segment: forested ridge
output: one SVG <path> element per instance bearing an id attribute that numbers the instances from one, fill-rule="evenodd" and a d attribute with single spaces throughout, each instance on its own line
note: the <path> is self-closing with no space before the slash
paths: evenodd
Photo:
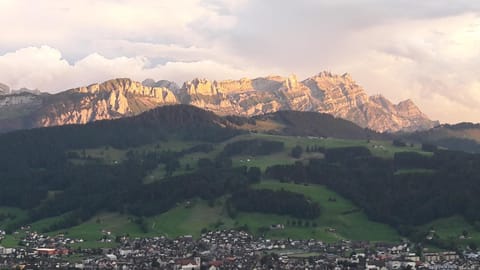
<path id="1" fill-rule="evenodd" d="M 200 158 L 195 170 L 187 168 L 184 174 L 173 176 L 173 172 L 180 167 L 179 159 L 188 154 L 210 152 L 215 144 L 245 132 L 228 127 L 230 122 L 211 113 L 189 106 L 164 106 L 136 117 L 107 121 L 100 121 L 85 125 L 74 125 L 13 132 L 0 136 L 0 205 L 20 208 L 27 211 L 27 216 L 16 223 L 10 224 L 6 231 L 11 231 L 24 224 L 51 217 L 62 216 L 59 220 L 49 226 L 48 230 L 56 230 L 76 225 L 85 221 L 102 211 L 123 213 L 140 217 L 156 215 L 167 211 L 183 201 L 198 198 L 211 202 L 223 196 L 232 196 L 232 211 L 252 211 L 283 214 L 308 218 L 318 215 L 319 205 L 311 204 L 303 195 L 290 192 L 274 192 L 271 197 L 256 196 L 258 204 L 269 205 L 265 208 L 250 207 L 240 204 L 239 195 L 248 192 L 250 184 L 260 181 L 262 171 L 255 167 L 233 167 L 230 157 L 238 154 L 255 155 L 266 155 L 284 150 L 284 143 L 260 139 L 235 141 L 227 144 L 215 159 Z M 85 149 L 107 149 L 111 148 L 127 150 L 125 159 L 109 163 L 87 155 Z M 137 147 L 162 141 L 167 143 L 172 139 L 185 142 L 195 142 L 194 146 L 175 151 L 152 147 L 139 151 Z M 162 164 L 166 170 L 160 181 L 145 183 L 144 178 Z M 265 200 L 275 198 L 267 204 Z M 287 202 L 291 210 L 285 208 Z"/>
<path id="2" fill-rule="evenodd" d="M 318 218 L 322 212 L 322 206 L 311 202 L 307 196 L 288 191 L 256 190 L 250 185 L 267 178 L 290 182 L 321 184 L 351 200 L 367 214 L 370 219 L 390 224 L 407 235 L 412 228 L 439 218 L 460 215 L 474 225 L 480 225 L 480 163 L 480 155 L 437 149 L 432 145 L 424 144 L 423 149 L 431 154 L 404 151 L 398 152 L 391 158 L 373 156 L 368 148 L 357 146 L 335 148 L 313 145 L 304 149 L 299 146 L 287 146 L 284 142 L 266 139 L 276 137 L 255 137 L 243 130 L 235 129 L 236 125 L 253 125 L 256 121 L 238 117 L 219 117 L 211 113 L 189 106 L 182 105 L 162 107 L 135 117 L 109 121 L 101 121 L 81 126 L 77 125 L 19 131 L 0 135 L 0 206 L 10 206 L 24 209 L 28 213 L 25 218 L 7 229 L 12 230 L 19 225 L 54 216 L 64 217 L 48 229 L 55 230 L 81 223 L 101 211 L 111 211 L 143 217 L 160 214 L 187 200 L 198 198 L 211 202 L 223 198 L 232 216 L 239 211 L 269 213 L 304 219 Z M 236 156 L 282 156 L 299 160 L 295 164 L 269 166 L 263 173 L 256 166 L 233 166 L 232 159 Z M 107 149 L 111 147 L 127 152 L 125 159 L 107 163 L 85 155 L 85 149 Z M 154 147 L 138 150 L 140 146 L 173 140 L 196 143 L 174 151 Z M 212 153 L 206 158 L 200 154 L 195 169 L 183 168 L 182 174 L 173 174 L 180 166 L 179 160 L 189 154 Z M 160 181 L 144 182 L 145 178 L 160 165 L 166 169 Z M 281 113 L 284 122 L 291 121 L 292 112 Z M 233 138 L 244 133 L 248 139 Z M 406 144 L 396 140 L 395 145 L 402 147 Z M 348 130 L 359 130 L 350 126 Z"/>
<path id="3" fill-rule="evenodd" d="M 212 113 L 189 106 L 179 106 L 166 106 L 135 117 L 108 121 L 100 121 L 84 125 L 75 125 L 19 131 L 0 135 L 0 205 L 16 207 L 28 210 L 28 216 L 24 223 L 44 218 L 68 213 L 64 226 L 82 222 L 101 210 L 126 212 L 137 215 L 150 215 L 168 210 L 179 201 L 193 197 L 209 198 L 221 195 L 239 185 L 248 184 L 246 169 L 218 168 L 207 171 L 196 171 L 181 177 L 147 185 L 142 182 L 146 174 L 161 164 L 175 163 L 183 154 L 208 150 L 210 143 L 221 142 L 243 132 L 227 127 L 222 119 Z M 180 152 L 162 151 L 139 153 L 129 150 L 126 160 L 111 164 L 106 164 L 97 160 L 83 157 L 86 162 L 79 164 L 72 163 L 70 158 L 78 158 L 87 148 L 110 147 L 127 149 L 159 141 L 166 141 L 173 138 L 187 141 L 192 140 L 206 142 Z M 215 186 L 222 187 L 222 192 L 218 191 Z M 194 188 L 194 195 L 189 188 Z M 151 207 L 155 203 L 155 209 Z"/>

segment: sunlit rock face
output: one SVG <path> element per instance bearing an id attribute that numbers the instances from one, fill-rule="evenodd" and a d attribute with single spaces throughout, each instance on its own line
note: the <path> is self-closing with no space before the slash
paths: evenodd
<path id="1" fill-rule="evenodd" d="M 94 84 L 84 87 L 75 88 L 52 96 L 44 105 L 37 120 L 40 126 L 46 126 L 70 124 L 81 124 L 97 120 L 112 119 L 127 116 L 135 115 L 158 106 L 177 103 L 177 99 L 171 90 L 165 87 L 148 87 L 139 82 L 132 81 L 131 79 L 113 79 L 100 84 Z"/>
<path id="2" fill-rule="evenodd" d="M 300 82 L 294 74 L 288 77 L 270 76 L 252 79 L 244 78 L 237 80 L 212 81 L 205 79 L 195 79 L 186 82 L 180 87 L 173 82 L 164 80 L 156 82 L 150 78 L 141 83 L 125 78 L 115 79 L 100 83 L 68 90 L 54 95 L 2 96 L 11 98 L 0 100 L 0 108 L 9 104 L 22 104 L 23 111 L 28 106 L 30 114 L 22 113 L 22 128 L 71 124 L 81 124 L 97 120 L 112 119 L 135 115 L 158 106 L 173 104 L 188 104 L 212 111 L 220 115 L 232 115 L 251 116 L 274 112 L 281 110 L 312 111 L 326 113 L 349 120 L 361 126 L 382 132 L 389 131 L 428 129 L 437 124 L 427 118 L 410 99 L 395 105 L 382 96 L 368 96 L 362 87 L 357 84 L 348 74 L 338 75 L 327 72 L 322 72 Z M 0 120 L 0 132 L 5 130 Z M 9 124 L 16 120 L 12 115 Z"/>
<path id="3" fill-rule="evenodd" d="M 327 113 L 352 121 L 363 127 L 367 127 L 380 132 L 389 131 L 427 129 L 432 127 L 437 123 L 430 120 L 409 100 L 401 102 L 397 105 L 393 104 L 382 96 L 368 96 L 362 87 L 357 84 L 348 74 L 336 75 L 329 72 L 323 72 L 299 82 L 294 74 L 288 77 L 272 76 L 262 78 L 220 81 L 210 81 L 203 79 L 196 79 L 185 83 L 179 91 L 180 100 L 185 103 L 211 110 L 218 114 L 224 115 L 233 114 L 249 116 L 284 110 L 313 111 Z"/>

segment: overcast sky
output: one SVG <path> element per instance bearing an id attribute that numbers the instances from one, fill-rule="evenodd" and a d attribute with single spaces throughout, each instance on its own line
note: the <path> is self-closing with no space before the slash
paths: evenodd
<path id="1" fill-rule="evenodd" d="M 480 121 L 480 1 L 472 0 L 328 0 L 168 0 L 0 0 L 0 81 L 14 88 L 26 87 L 51 92 L 55 92 L 117 77 L 129 77 L 139 81 L 146 78 L 174 80 L 178 83 L 197 77 L 213 79 L 232 79 L 263 76 L 271 74 L 286 75 L 294 73 L 301 79 L 325 70 L 341 74 L 347 72 L 370 94 L 381 94 L 396 102 L 410 97 L 430 118 L 443 122 Z"/>

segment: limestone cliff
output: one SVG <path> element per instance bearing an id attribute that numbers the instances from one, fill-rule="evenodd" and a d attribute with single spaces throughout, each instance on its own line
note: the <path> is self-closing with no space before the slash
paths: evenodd
<path id="1" fill-rule="evenodd" d="M 299 82 L 294 74 L 288 77 L 270 76 L 251 79 L 245 78 L 237 80 L 212 81 L 205 79 L 195 79 L 185 82 L 180 88 L 174 82 L 148 79 L 141 83 L 126 79 L 114 79 L 101 83 L 73 89 L 52 95 L 38 96 L 32 106 L 23 106 L 23 111 L 31 114 L 22 113 L 21 123 L 26 123 L 24 128 L 70 124 L 80 124 L 92 121 L 135 115 L 158 106 L 177 103 L 188 104 L 212 111 L 220 115 L 234 115 L 251 116 L 274 112 L 281 110 L 310 111 L 326 113 L 349 120 L 361 126 L 380 131 L 418 130 L 431 128 L 438 123 L 429 120 L 410 99 L 395 105 L 382 96 L 368 96 L 362 87 L 357 84 L 348 74 L 336 75 L 329 72 L 323 72 Z M 27 103 L 26 99 L 11 98 L 0 101 L 0 107 L 15 103 Z M 0 131 L 5 130 L 2 126 L 0 121 Z"/>
<path id="2" fill-rule="evenodd" d="M 100 84 L 93 84 L 86 87 L 75 88 L 55 95 L 48 99 L 38 114 L 36 121 L 39 126 L 48 126 L 70 124 L 80 124 L 92 121 L 117 118 L 127 116 L 135 115 L 158 106 L 168 104 L 177 104 L 177 99 L 171 90 L 165 87 L 149 87 L 128 79 L 113 79 Z"/>
<path id="3" fill-rule="evenodd" d="M 354 81 L 349 74 L 337 75 L 327 72 L 323 72 L 299 82 L 294 74 L 286 78 L 278 76 L 271 76 L 263 78 L 220 81 L 210 81 L 203 79 L 195 79 L 185 83 L 179 91 L 180 101 L 213 111 L 218 114 L 223 115 L 233 114 L 247 116 L 273 112 L 280 110 L 313 111 L 331 114 L 351 121 L 363 127 L 367 127 L 380 132 L 390 131 L 426 129 L 433 127 L 436 123 L 430 120 L 409 100 L 400 103 L 396 106 L 382 96 L 369 97 L 361 86 Z"/>

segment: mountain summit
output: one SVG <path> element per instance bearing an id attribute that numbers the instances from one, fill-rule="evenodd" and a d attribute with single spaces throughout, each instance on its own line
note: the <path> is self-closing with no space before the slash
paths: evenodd
<path id="1" fill-rule="evenodd" d="M 0 97 L 0 115 L 6 115 L 0 118 L 0 132 L 15 129 L 70 124 L 81 124 L 97 120 L 111 119 L 134 115 L 159 106 L 170 104 L 188 104 L 212 111 L 220 115 L 232 115 L 251 116 L 285 110 L 323 112 L 352 121 L 360 126 L 382 132 L 421 130 L 431 128 L 438 123 L 428 119 L 410 99 L 395 105 L 382 96 L 368 96 L 362 87 L 355 82 L 349 74 L 337 75 L 327 72 L 323 72 L 299 82 L 294 74 L 288 77 L 270 76 L 252 79 L 244 78 L 236 80 L 212 81 L 198 78 L 185 82 L 180 88 L 173 82 L 163 80 L 156 82 L 149 78 L 142 83 L 126 78 L 113 79 L 102 83 L 68 90 L 57 94 L 47 95 L 18 94 L 14 97 L 6 95 Z M 1 113 L 9 111 L 8 115 Z"/>

